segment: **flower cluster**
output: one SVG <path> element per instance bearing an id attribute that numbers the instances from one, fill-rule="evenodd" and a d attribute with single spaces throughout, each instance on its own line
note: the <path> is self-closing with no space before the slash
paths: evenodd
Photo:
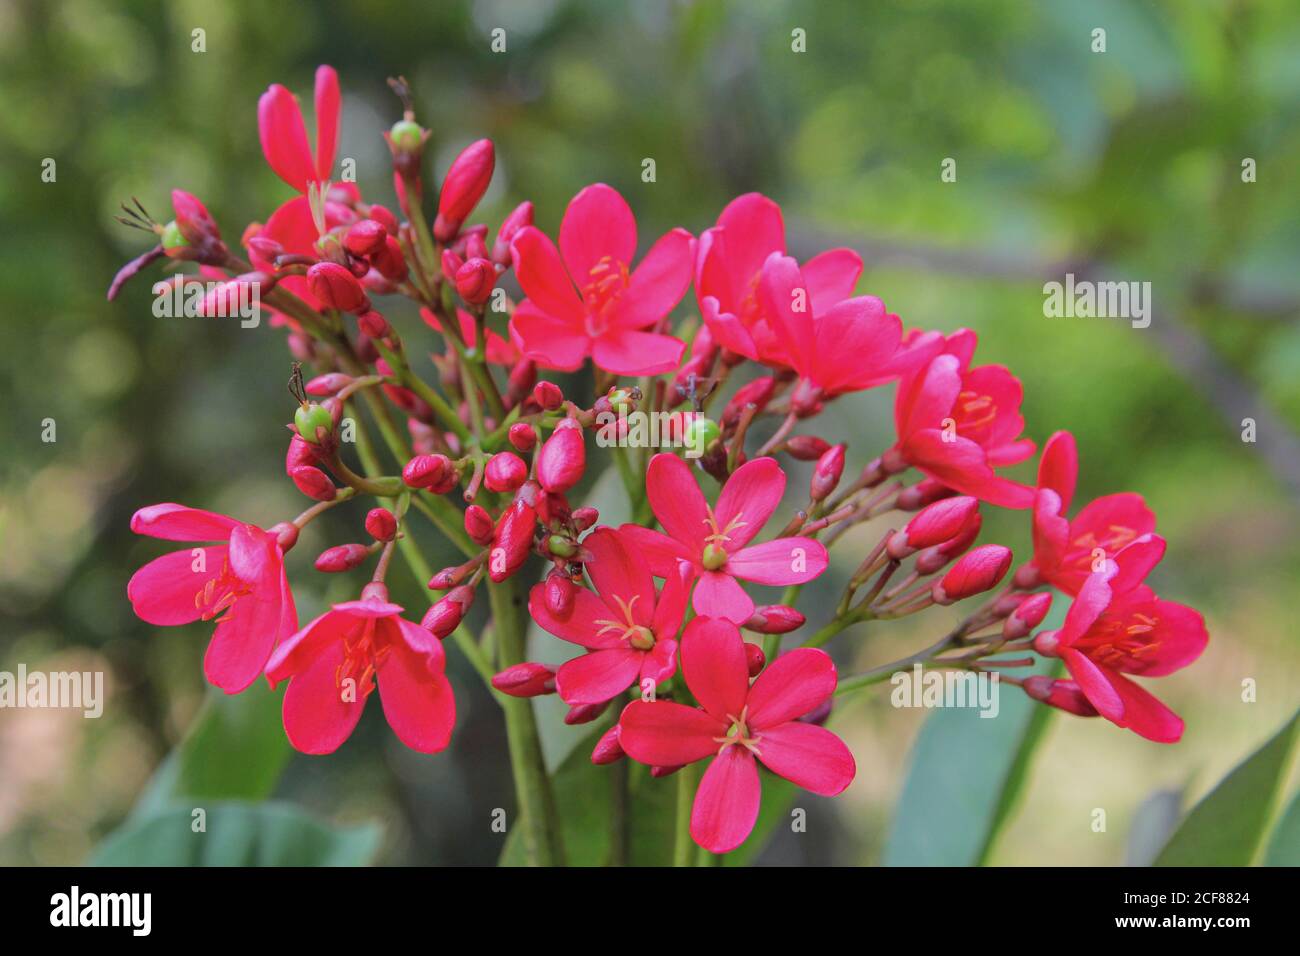
<path id="1" fill-rule="evenodd" d="M 638 259 L 638 223 L 623 195 L 603 183 L 582 188 L 563 212 L 556 240 L 535 224 L 533 203 L 520 204 L 493 230 L 471 220 L 495 173 L 495 147 L 486 139 L 469 145 L 444 172 L 432 226 L 426 221 L 423 154 L 431 133 L 418 124 L 405 81 L 390 81 L 406 109 L 388 133 L 397 211 L 364 198 L 354 184 L 332 182 L 342 99 L 333 69 L 316 72 L 314 145 L 292 92 L 273 85 L 257 104 L 265 160 L 294 194 L 230 247 L 198 198 L 173 192 L 174 220 L 156 224 L 137 202 L 128 222 L 156 234 L 158 244 L 119 272 L 108 295 L 157 259 L 195 262 L 211 285 L 203 310 L 213 316 L 245 285 L 255 286 L 295 358 L 284 475 L 311 503 L 296 517 L 268 528 L 174 503 L 146 506 L 131 521 L 135 533 L 195 545 L 155 559 L 132 576 L 127 593 L 138 616 L 158 626 L 216 621 L 204 668 L 210 683 L 233 695 L 263 676 L 287 684 L 282 711 L 287 738 L 304 753 L 331 753 L 348 738 L 373 690 L 394 733 L 412 749 L 431 754 L 448 746 L 457 714 L 442 642 L 450 637 L 507 706 L 513 762 L 527 763 L 531 697 L 558 693 L 573 724 L 601 721 L 591 758 L 599 765 L 630 757 L 662 777 L 704 760 L 689 827 L 699 846 L 723 854 L 746 840 L 759 813 L 760 766 L 817 794 L 839 794 L 855 777 L 854 757 L 826 723 L 833 699 L 912 665 L 918 656 L 841 681 L 822 644 L 861 621 L 888 620 L 990 594 L 925 656 L 927 666 L 996 673 L 1037 700 L 1080 716 L 1099 716 L 1157 742 L 1178 741 L 1183 722 L 1133 679 L 1164 676 L 1193 662 L 1209 639 L 1199 613 L 1158 597 L 1144 581 L 1166 550 L 1152 513 L 1135 493 L 1099 497 L 1069 518 L 1079 464 L 1073 436 L 1059 431 L 1043 447 L 1035 486 L 1003 473 L 1036 454 L 1021 414 L 1021 382 L 1003 365 L 975 365 L 976 333 L 910 329 L 875 296 L 855 294 L 863 262 L 851 249 L 832 249 L 801 262 L 788 254 L 780 206 L 758 193 L 738 197 L 697 237 L 681 227 L 666 232 Z M 322 574 L 373 566 L 361 591 L 300 628 L 284 560 L 303 528 L 329 509 L 367 501 L 363 537 L 327 548 L 313 562 Z M 847 394 L 893 385 L 895 441 L 846 479 L 846 441 L 830 442 L 810 429 L 827 404 Z M 854 568 L 829 621 L 782 653 L 783 640 L 806 625 L 795 603 L 849 530 L 891 513 L 902 518 L 846 566 Z M 587 478 L 589 439 L 608 428 L 635 520 L 614 527 L 571 496 Z M 1034 555 L 1011 573 L 1011 550 L 979 541 L 982 507 L 1023 509 L 1032 525 Z M 530 620 L 576 650 L 558 663 L 527 661 L 511 588 L 523 581 Z M 385 577 L 398 554 L 435 594 L 418 625 L 390 600 Z M 413 301 L 421 335 L 440 337 L 427 377 L 377 302 Z M 463 562 L 433 573 L 407 529 L 415 515 L 430 521 L 463 553 Z M 626 422 L 635 414 L 660 416 L 670 443 L 699 449 L 697 459 L 629 445 Z M 571 372 L 591 364 L 596 388 L 589 399 L 572 399 L 540 370 Z M 791 462 L 813 463 L 805 502 L 779 519 Z M 480 588 L 492 593 L 491 641 L 472 635 L 469 617 Z M 1071 600 L 1061 627 L 1042 630 L 1054 589 Z M 1058 657 L 1069 677 L 1011 672 Z M 675 325 L 671 317 L 693 286 L 698 315 Z M 769 587 L 783 589 L 774 603 L 756 604 Z"/>

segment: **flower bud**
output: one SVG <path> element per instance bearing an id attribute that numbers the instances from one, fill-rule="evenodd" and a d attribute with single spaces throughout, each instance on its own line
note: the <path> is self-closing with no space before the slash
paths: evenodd
<path id="1" fill-rule="evenodd" d="M 1032 675 L 1024 680 L 1022 686 L 1027 695 L 1034 699 L 1076 715 L 1084 717 L 1098 716 L 1098 712 L 1088 700 L 1077 683 L 1073 681 L 1053 679 L 1045 675 Z"/>
<path id="2" fill-rule="evenodd" d="M 310 291 L 325 307 L 347 312 L 361 312 L 369 309 L 370 301 L 359 281 L 348 269 L 333 262 L 319 262 L 308 268 L 307 277 Z"/>
<path id="3" fill-rule="evenodd" d="M 365 521 L 365 528 L 370 535 L 377 540 L 386 542 L 393 540 L 396 536 L 398 528 L 397 520 L 391 511 L 385 508 L 374 508 L 368 512 Z"/>
<path id="4" fill-rule="evenodd" d="M 621 724 L 615 724 L 601 736 L 594 748 L 591 757 L 592 763 L 598 765 L 607 765 L 615 762 L 625 756 L 620 740 Z"/>
<path id="5" fill-rule="evenodd" d="M 559 423 L 552 434 L 542 446 L 536 461 L 538 481 L 546 491 L 556 493 L 566 492 L 579 482 L 585 470 L 585 446 L 581 427 L 573 419 L 565 419 Z"/>
<path id="6" fill-rule="evenodd" d="M 553 411 L 559 408 L 563 402 L 563 394 L 559 387 L 550 381 L 541 381 L 536 384 L 533 391 L 533 398 L 541 408 L 547 411 Z"/>
<path id="7" fill-rule="evenodd" d="M 222 242 L 217 224 L 204 205 L 198 198 L 182 190 L 174 189 L 171 194 L 173 208 L 176 217 L 174 221 L 176 228 L 187 243 L 196 250 L 199 261 L 211 259 L 219 254 L 223 259 L 226 249 Z"/>
<path id="8" fill-rule="evenodd" d="M 685 446 L 689 449 L 697 450 L 702 453 L 710 449 L 721 437 L 721 430 L 718 424 L 711 419 L 699 414 L 694 414 L 685 425 L 682 441 Z"/>
<path id="9" fill-rule="evenodd" d="M 512 492 L 518 489 L 528 477 L 528 467 L 522 459 L 510 452 L 501 452 L 492 456 L 487 462 L 484 472 L 484 482 L 490 491 L 500 493 Z"/>
<path id="10" fill-rule="evenodd" d="M 358 318 L 358 328 L 371 339 L 380 339 L 390 335 L 391 327 L 381 314 L 372 309 L 361 314 Z"/>
<path id="11" fill-rule="evenodd" d="M 347 231 L 343 243 L 348 252 L 359 257 L 368 257 L 385 246 L 388 235 L 386 227 L 381 223 L 373 219 L 363 219 L 352 225 Z"/>
<path id="12" fill-rule="evenodd" d="M 545 579 L 543 595 L 545 603 L 549 611 L 557 618 L 561 620 L 567 619 L 572 611 L 576 587 L 569 577 L 559 572 L 553 572 Z"/>
<path id="13" fill-rule="evenodd" d="M 287 552 L 295 546 L 299 537 L 299 528 L 291 522 L 281 522 L 267 529 L 268 533 L 275 536 L 277 545 L 282 552 Z"/>
<path id="14" fill-rule="evenodd" d="M 327 549 L 318 556 L 315 562 L 315 568 L 319 571 L 330 573 L 336 573 L 350 570 L 358 566 L 366 560 L 370 553 L 369 547 L 361 544 L 346 544 Z"/>
<path id="15" fill-rule="evenodd" d="M 369 261 L 374 270 L 391 283 L 399 282 L 406 278 L 408 271 L 406 260 L 401 244 L 396 238 L 390 235 L 386 237 L 382 246 L 371 255 Z"/>
<path id="16" fill-rule="evenodd" d="M 524 422 L 517 422 L 511 426 L 508 432 L 508 439 L 511 445 L 520 451 L 527 453 L 536 446 L 537 436 L 533 426 Z"/>
<path id="17" fill-rule="evenodd" d="M 905 512 L 916 511 L 936 501 L 955 495 L 955 491 L 935 479 L 927 477 L 916 483 L 901 490 L 898 495 L 896 509 Z"/>
<path id="18" fill-rule="evenodd" d="M 434 226 L 434 237 L 440 242 L 446 242 L 456 237 L 464 220 L 477 205 L 486 191 L 491 180 L 495 161 L 494 146 L 489 139 L 481 139 L 468 146 L 453 162 L 443 182 L 439 200 L 438 213 Z"/>
<path id="19" fill-rule="evenodd" d="M 327 373 L 313 378 L 305 384 L 305 388 L 308 394 L 323 397 L 331 396 L 350 384 L 354 381 L 353 377 L 342 373 Z"/>
<path id="20" fill-rule="evenodd" d="M 444 494 L 455 486 L 457 479 L 455 467 L 446 456 L 438 454 L 416 456 L 409 460 L 403 469 L 402 478 L 407 486 L 413 488 L 426 488 L 436 494 Z"/>
<path id="21" fill-rule="evenodd" d="M 667 777 L 681 770 L 684 765 L 673 765 L 669 766 L 652 766 L 650 770 L 650 777 L 657 779 Z"/>
<path id="22" fill-rule="evenodd" d="M 480 545 L 486 545 L 492 541 L 495 530 L 494 523 L 488 512 L 481 506 L 473 504 L 466 509 L 464 520 L 465 531 L 474 542 Z"/>
<path id="23" fill-rule="evenodd" d="M 892 536 L 887 547 L 890 557 L 899 560 L 919 550 L 941 544 L 961 534 L 978 513 L 979 501 L 969 495 L 943 499 L 926 506 L 898 533 Z"/>
<path id="24" fill-rule="evenodd" d="M 751 381 L 738 389 L 726 406 L 721 416 L 721 422 L 724 427 L 730 427 L 738 422 L 747 405 L 752 404 L 756 406 L 757 411 L 761 412 L 770 401 L 775 392 L 776 382 L 773 376 L 764 376 Z"/>
<path id="25" fill-rule="evenodd" d="M 1052 603 L 1052 593 L 1042 592 L 1025 597 L 1016 609 L 1007 616 L 1003 626 L 1002 635 L 1006 640 L 1014 640 L 1027 636 L 1045 617 L 1049 611 Z"/>
<path id="26" fill-rule="evenodd" d="M 589 506 L 585 506 L 574 510 L 571 515 L 571 521 L 578 532 L 586 531 L 593 526 L 599 518 L 599 513 L 598 509 Z"/>
<path id="27" fill-rule="evenodd" d="M 533 224 L 534 210 L 532 202 L 526 201 L 515 208 L 504 220 L 499 230 L 491 251 L 493 261 L 508 267 L 512 261 L 511 241 L 520 229 Z"/>
<path id="28" fill-rule="evenodd" d="M 802 627 L 806 620 L 804 615 L 792 607 L 777 604 L 756 607 L 752 615 L 742 626 L 747 629 L 765 634 L 785 634 Z"/>
<path id="29" fill-rule="evenodd" d="M 526 358 L 522 358 L 513 365 L 509 373 L 506 393 L 504 399 L 507 409 L 512 408 L 530 396 L 537 381 L 537 367 L 535 362 Z"/>
<path id="30" fill-rule="evenodd" d="M 465 302 L 474 305 L 484 304 L 491 296 L 497 277 L 496 269 L 491 262 L 485 258 L 470 258 L 455 273 L 454 280 L 456 289 Z"/>
<path id="31" fill-rule="evenodd" d="M 577 705 L 570 708 L 564 719 L 566 725 L 577 725 L 591 722 L 600 716 L 609 708 L 610 700 L 599 704 L 591 704 Z"/>
<path id="32" fill-rule="evenodd" d="M 490 580 L 496 583 L 506 580 L 523 565 L 531 551 L 533 536 L 537 521 L 535 509 L 520 499 L 516 499 L 504 513 L 498 523 L 488 561 L 488 573 Z"/>
<path id="33" fill-rule="evenodd" d="M 514 697 L 529 698 L 554 693 L 556 667 L 534 662 L 524 662 L 503 670 L 492 677 L 491 684 L 497 690 Z"/>
<path id="34" fill-rule="evenodd" d="M 766 662 L 766 656 L 763 650 L 757 643 L 745 642 L 744 647 L 748 676 L 752 678 L 757 677 L 764 667 Z"/>
<path id="35" fill-rule="evenodd" d="M 820 502 L 826 498 L 838 484 L 843 473 L 846 445 L 837 444 L 824 452 L 818 459 L 810 484 L 811 501 Z"/>
<path id="36" fill-rule="evenodd" d="M 831 448 L 828 442 L 819 437 L 810 435 L 796 435 L 786 441 L 786 450 L 794 459 L 806 461 L 816 461 Z"/>
<path id="37" fill-rule="evenodd" d="M 459 625 L 473 602 L 475 592 L 472 588 L 462 585 L 451 590 L 442 598 L 431 606 L 422 619 L 421 626 L 427 629 L 441 640 L 451 634 Z"/>
<path id="38" fill-rule="evenodd" d="M 326 474 L 318 468 L 311 465 L 301 465 L 296 467 L 289 473 L 292 480 L 296 486 L 301 492 L 317 501 L 333 501 L 337 494 L 337 488 Z"/>
<path id="39" fill-rule="evenodd" d="M 1012 559 L 1012 551 L 1004 546 L 995 544 L 979 546 L 961 557 L 940 581 L 933 584 L 932 595 L 936 604 L 947 605 L 990 589 L 997 585 L 1009 569 Z"/>
<path id="40" fill-rule="evenodd" d="M 316 453 L 317 446 L 306 441 L 294 431 L 286 453 L 285 466 L 286 474 L 291 476 L 294 469 L 302 465 L 313 465 L 319 460 Z"/>
<path id="41" fill-rule="evenodd" d="M 934 573 L 967 549 L 978 537 L 982 524 L 982 518 L 977 512 L 965 529 L 955 537 L 945 542 L 925 549 L 917 555 L 915 569 L 922 575 Z"/>

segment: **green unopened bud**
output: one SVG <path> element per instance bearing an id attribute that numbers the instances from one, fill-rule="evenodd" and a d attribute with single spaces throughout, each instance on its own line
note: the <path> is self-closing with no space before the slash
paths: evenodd
<path id="1" fill-rule="evenodd" d="M 697 449 L 702 453 L 711 447 L 721 436 L 721 431 L 718 424 L 710 418 L 697 415 L 686 426 L 684 437 L 686 448 Z"/>
<path id="2" fill-rule="evenodd" d="M 726 564 L 728 559 L 728 555 L 725 549 L 716 543 L 710 543 L 705 547 L 702 558 L 702 564 L 706 569 L 711 571 L 718 570 Z"/>
<path id="3" fill-rule="evenodd" d="M 295 413 L 295 425 L 300 436 L 306 441 L 315 444 L 317 440 L 318 429 L 323 428 L 329 433 L 333 428 L 333 421 L 330 412 L 322 406 L 316 403 L 301 404 Z"/>
<path id="4" fill-rule="evenodd" d="M 576 554 L 577 549 L 571 540 L 561 535 L 556 534 L 549 536 L 547 544 L 549 552 L 558 557 L 569 558 Z"/>
<path id="5" fill-rule="evenodd" d="M 161 244 L 165 250 L 168 250 L 190 246 L 190 242 L 183 235 L 176 221 L 172 220 L 164 226 L 161 236 Z"/>

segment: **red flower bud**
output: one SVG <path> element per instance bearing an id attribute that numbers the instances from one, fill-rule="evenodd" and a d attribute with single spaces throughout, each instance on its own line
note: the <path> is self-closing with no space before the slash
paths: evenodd
<path id="1" fill-rule="evenodd" d="M 961 496 L 941 500 L 926 506 L 906 525 L 902 532 L 892 536 L 886 548 L 891 558 L 902 559 L 919 550 L 944 543 L 964 532 L 979 513 L 979 500 L 969 496 Z"/>
<path id="2" fill-rule="evenodd" d="M 492 677 L 491 684 L 497 690 L 514 697 L 529 698 L 554 693 L 556 668 L 549 665 L 532 662 L 523 662 L 498 673 Z"/>
<path id="3" fill-rule="evenodd" d="M 621 747 L 620 738 L 621 725 L 615 724 L 602 735 L 593 749 L 591 757 L 592 763 L 598 765 L 608 765 L 624 757 L 625 753 Z"/>
<path id="4" fill-rule="evenodd" d="M 745 642 L 744 647 L 748 676 L 752 678 L 757 677 L 764 667 L 766 662 L 766 656 L 763 650 L 757 643 Z"/>
<path id="5" fill-rule="evenodd" d="M 1009 569 L 1012 559 L 1012 552 L 1003 545 L 989 544 L 976 548 L 963 556 L 931 590 L 935 603 L 947 605 L 995 587 Z"/>
<path id="6" fill-rule="evenodd" d="M 456 289 L 465 302 L 475 305 L 483 304 L 490 298 L 497 278 L 496 269 L 487 258 L 470 258 L 456 271 L 454 279 Z"/>
<path id="7" fill-rule="evenodd" d="M 439 200 L 438 214 L 434 227 L 434 236 L 440 242 L 447 242 L 456 236 L 464 220 L 480 201 L 490 183 L 494 168 L 495 157 L 493 143 L 487 139 L 482 139 L 469 145 L 453 162 L 443 182 Z"/>
<path id="8" fill-rule="evenodd" d="M 533 398 L 542 409 L 549 411 L 557 410 L 563 402 L 563 394 L 559 387 L 550 381 L 542 381 L 537 383 L 533 391 Z"/>
<path id="9" fill-rule="evenodd" d="M 354 381 L 353 377 L 342 373 L 329 373 L 314 377 L 306 383 L 305 388 L 308 394 L 323 397 L 331 396 Z"/>
<path id="10" fill-rule="evenodd" d="M 319 262 L 309 268 L 307 275 L 310 292 L 327 308 L 331 308 L 346 312 L 362 312 L 369 309 L 370 303 L 365 291 L 356 277 L 346 268 L 333 262 Z"/>
<path id="11" fill-rule="evenodd" d="M 370 255 L 370 263 L 378 274 L 392 282 L 399 282 L 407 277 L 408 271 L 406 260 L 400 243 L 394 236 L 387 236 L 382 247 Z"/>
<path id="12" fill-rule="evenodd" d="M 290 477 L 299 490 L 309 497 L 319 501 L 333 501 L 337 494 L 337 489 L 331 480 L 324 472 L 312 465 L 301 465 L 292 469 Z"/>
<path id="13" fill-rule="evenodd" d="M 497 263 L 507 266 L 511 264 L 512 258 L 511 242 L 518 231 L 523 228 L 533 224 L 534 209 L 531 202 L 525 201 L 515 208 L 504 220 L 499 230 L 491 252 L 491 258 Z"/>
<path id="14" fill-rule="evenodd" d="M 560 572 L 552 572 L 547 578 L 544 584 L 544 600 L 549 611 L 556 617 L 562 620 L 567 619 L 572 611 L 575 591 L 575 587 L 570 578 Z"/>
<path id="15" fill-rule="evenodd" d="M 666 777 L 671 775 L 682 769 L 682 765 L 673 765 L 671 766 L 652 766 L 650 772 L 651 777 L 657 779 Z"/>
<path id="16" fill-rule="evenodd" d="M 293 471 L 299 466 L 308 465 L 313 465 L 319 460 L 316 453 L 317 446 L 308 442 L 295 431 L 291 439 L 286 453 L 285 466 L 286 474 L 292 476 Z"/>
<path id="17" fill-rule="evenodd" d="M 522 459 L 510 452 L 501 452 L 492 456 L 487 462 L 484 473 L 484 482 L 489 490 L 498 493 L 512 492 L 518 489 L 528 477 L 528 467 Z"/>
<path id="18" fill-rule="evenodd" d="M 565 419 L 558 424 L 555 430 L 540 449 L 536 463 L 538 481 L 546 491 L 562 494 L 572 488 L 581 478 L 585 469 L 585 446 L 581 427 L 573 419 Z"/>
<path id="19" fill-rule="evenodd" d="M 508 432 L 508 439 L 513 447 L 522 452 L 528 453 L 536 446 L 537 436 L 533 426 L 523 422 L 518 422 L 511 426 Z"/>
<path id="20" fill-rule="evenodd" d="M 598 704 L 580 705 L 571 707 L 564 718 L 565 725 L 577 725 L 593 721 L 608 709 L 610 701 Z"/>
<path id="21" fill-rule="evenodd" d="M 783 605 L 769 605 L 756 607 L 752 615 L 742 626 L 747 629 L 766 634 L 786 634 L 804 625 L 806 617 L 794 608 Z"/>
<path id="22" fill-rule="evenodd" d="M 901 490 L 897 498 L 897 510 L 906 512 L 918 510 L 936 501 L 957 494 L 952 489 L 932 478 L 927 477 L 916 483 Z"/>
<path id="23" fill-rule="evenodd" d="M 455 486 L 457 479 L 455 467 L 446 456 L 439 454 L 413 456 L 403 469 L 402 479 L 410 488 L 426 488 L 437 494 L 443 494 L 449 491 Z"/>
<path id="24" fill-rule="evenodd" d="M 571 520 L 578 533 L 587 530 L 593 526 L 599 518 L 599 513 L 598 509 L 589 506 L 585 506 L 574 510 L 571 515 Z"/>
<path id="25" fill-rule="evenodd" d="M 1033 675 L 1023 680 L 1023 689 L 1030 697 L 1078 716 L 1087 717 L 1098 716 L 1097 711 L 1082 692 L 1078 684 L 1067 680 L 1055 680 L 1045 675 Z"/>
<path id="26" fill-rule="evenodd" d="M 176 225 L 184 239 L 194 248 L 201 250 L 206 246 L 215 246 L 222 242 L 217 224 L 204 205 L 198 198 L 187 192 L 175 188 L 171 195 Z"/>
<path id="27" fill-rule="evenodd" d="M 466 510 L 464 520 L 465 531 L 474 542 L 481 545 L 486 545 L 492 541 L 495 530 L 494 522 L 487 511 L 477 504 L 469 506 Z"/>
<path id="28" fill-rule="evenodd" d="M 499 583 L 514 574 L 525 562 L 530 552 L 537 519 L 535 509 L 520 499 L 516 499 L 504 513 L 497 525 L 496 532 L 488 560 L 488 576 L 494 582 Z"/>
<path id="29" fill-rule="evenodd" d="M 915 568 L 922 575 L 934 573 L 967 549 L 977 538 L 982 525 L 982 517 L 977 513 L 964 530 L 957 536 L 941 544 L 925 549 L 917 555 Z"/>
<path id="30" fill-rule="evenodd" d="M 537 370 L 536 363 L 526 358 L 516 362 L 510 371 L 505 399 L 507 408 L 512 408 L 529 396 L 532 392 L 537 380 Z"/>
<path id="31" fill-rule="evenodd" d="M 474 599 L 474 589 L 463 585 L 453 589 L 432 605 L 421 621 L 421 626 L 427 629 L 439 639 L 443 639 L 452 633 L 460 624 Z"/>
<path id="32" fill-rule="evenodd" d="M 794 459 L 808 461 L 816 461 L 831 448 L 830 444 L 820 437 L 809 435 L 798 435 L 789 439 L 786 443 L 786 450 Z"/>
<path id="33" fill-rule="evenodd" d="M 374 508 L 368 512 L 365 521 L 365 528 L 370 535 L 377 540 L 386 542 L 393 540 L 396 536 L 398 527 L 396 518 L 391 511 L 385 508 Z"/>
<path id="34" fill-rule="evenodd" d="M 775 392 L 776 382 L 773 376 L 764 376 L 750 382 L 739 388 L 722 412 L 720 422 L 725 427 L 729 427 L 738 422 L 747 405 L 752 404 L 761 412 L 770 401 Z"/>
<path id="35" fill-rule="evenodd" d="M 363 219 L 351 226 L 348 230 L 344 239 L 344 246 L 351 254 L 361 257 L 368 257 L 375 252 L 384 247 L 388 234 L 386 227 L 381 223 L 373 219 Z"/>
<path id="36" fill-rule="evenodd" d="M 390 325 L 380 313 L 370 310 L 358 316 L 358 325 L 361 331 L 372 339 L 378 339 L 386 337 L 391 331 Z"/>
<path id="37" fill-rule="evenodd" d="M 1025 597 L 1016 609 L 1009 614 L 1004 622 L 1002 634 L 1008 640 L 1015 640 L 1027 636 L 1045 617 L 1049 611 L 1052 603 L 1052 593 L 1042 592 Z"/>
<path id="38" fill-rule="evenodd" d="M 361 544 L 346 544 L 327 549 L 318 556 L 315 562 L 315 568 L 319 571 L 330 573 L 336 573 L 350 570 L 358 566 L 366 560 L 370 553 L 369 547 Z"/>
<path id="39" fill-rule="evenodd" d="M 843 472 L 846 446 L 838 443 L 824 452 L 818 459 L 810 484 L 810 497 L 815 502 L 821 502 L 831 493 L 839 482 Z"/>

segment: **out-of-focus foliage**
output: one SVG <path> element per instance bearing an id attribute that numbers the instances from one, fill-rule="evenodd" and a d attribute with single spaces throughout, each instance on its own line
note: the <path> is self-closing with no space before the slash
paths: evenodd
<path id="1" fill-rule="evenodd" d="M 204 626 L 159 630 L 134 619 L 123 593 L 130 572 L 163 549 L 127 530 L 135 508 L 167 499 L 235 513 L 265 526 L 298 512 L 303 499 L 282 476 L 287 358 L 279 329 L 152 315 L 148 275 L 109 305 L 103 293 L 118 265 L 143 250 L 145 238 L 111 222 L 118 203 L 134 195 L 163 219 L 173 185 L 200 195 L 232 241 L 288 195 L 259 155 L 254 105 L 267 83 L 284 82 L 309 102 L 313 67 L 327 61 L 339 68 L 345 93 L 341 156 L 355 158 L 362 191 L 388 203 L 392 181 L 380 133 L 399 113 L 384 77 L 402 72 L 413 82 L 438 173 L 465 142 L 488 135 L 498 143 L 498 176 L 479 214 L 493 226 L 520 199 L 534 200 L 542 227 L 554 230 L 570 195 L 596 179 L 622 189 L 640 218 L 643 246 L 669 226 L 705 229 L 732 195 L 757 188 L 784 205 L 793 249 L 802 257 L 839 241 L 863 248 L 869 268 L 861 283 L 913 326 L 978 329 L 983 360 L 1007 364 L 1024 380 L 1027 431 L 1040 442 L 1058 427 L 1074 430 L 1082 453 L 1081 497 L 1139 489 L 1158 514 L 1171 551 L 1153 581 L 1163 595 L 1205 610 L 1213 639 L 1204 659 L 1158 688 L 1188 723 L 1184 743 L 1162 748 L 1096 720 L 1053 719 L 991 862 L 1121 863 L 1131 819 L 1151 791 L 1186 788 L 1193 801 L 1294 711 L 1300 679 L 1293 600 L 1300 573 L 1300 513 L 1268 452 L 1300 428 L 1300 187 L 1300 8 L 1284 0 L 967 2 L 597 2 L 384 3 L 12 0 L 0 6 L 0 362 L 5 413 L 0 419 L 0 666 L 107 671 L 111 698 L 98 722 L 63 711 L 0 711 L 0 861 L 75 863 L 124 818 L 157 767 L 202 713 Z M 332 759 L 292 757 L 273 795 L 335 821 L 382 823 L 384 862 L 491 862 L 503 849 L 490 814 L 512 804 L 499 715 L 456 653 L 449 654 L 461 715 L 453 749 L 434 759 L 406 752 L 373 713 Z M 894 710 L 883 687 L 836 714 L 861 768 L 855 785 L 836 803 L 800 795 L 808 832 L 778 826 L 761 862 L 877 862 L 923 712 Z M 1157 318 L 1146 331 L 1115 320 L 1044 318 L 1042 283 L 1080 263 L 1153 285 Z M 907 654 L 951 623 L 938 611 L 915 622 L 848 633 L 835 647 L 844 674 Z M 359 514 L 312 527 L 289 560 L 304 621 L 356 584 L 309 573 L 311 555 L 360 533 Z M 889 390 L 838 401 L 821 430 L 850 436 L 851 468 L 871 458 L 889 437 Z M 809 607 L 826 607 L 880 527 L 847 538 L 830 576 L 806 591 Z M 1229 383 L 1278 416 L 1248 445 Z M 1026 516 L 1002 512 L 986 519 L 988 539 L 1028 548 Z M 395 598 L 421 609 L 420 582 L 401 577 Z M 1206 346 L 1223 376 L 1208 375 L 1187 342 Z M 424 332 L 413 315 L 394 315 L 412 345 Z M 423 529 L 420 537 L 433 561 L 451 556 Z M 957 181 L 940 181 L 944 159 L 956 159 Z M 1091 52 L 1095 28 L 1106 29 L 1106 53 Z M 489 46 L 495 28 L 506 30 L 506 53 Z M 1257 182 L 1241 181 L 1244 159 L 1255 160 Z M 1108 811 L 1104 833 L 1091 827 L 1095 807 Z M 806 31 L 806 52 L 792 52 L 794 29 Z M 644 159 L 655 160 L 655 182 L 642 182 Z M 193 52 L 194 29 L 205 30 L 205 53 Z"/>

